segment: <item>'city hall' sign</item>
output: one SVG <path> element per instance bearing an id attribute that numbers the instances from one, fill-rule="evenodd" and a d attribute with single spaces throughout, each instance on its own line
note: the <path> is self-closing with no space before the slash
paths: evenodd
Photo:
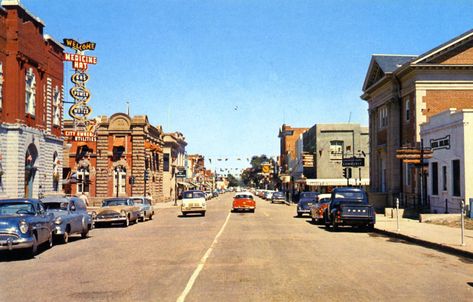
<path id="1" fill-rule="evenodd" d="M 84 55 L 83 52 L 87 50 L 94 50 L 96 44 L 91 42 L 80 43 L 72 39 L 64 39 L 62 44 L 77 51 L 75 54 L 69 53 L 64 53 L 64 60 L 72 62 L 75 73 L 71 76 L 71 80 L 74 85 L 69 92 L 74 101 L 69 110 L 69 115 L 74 119 L 75 125 L 82 128 L 86 127 L 89 121 L 88 118 L 92 112 L 92 108 L 87 104 L 90 100 L 91 96 L 90 91 L 86 88 L 86 84 L 89 79 L 89 76 L 86 72 L 90 63 L 96 65 L 98 58 Z"/>

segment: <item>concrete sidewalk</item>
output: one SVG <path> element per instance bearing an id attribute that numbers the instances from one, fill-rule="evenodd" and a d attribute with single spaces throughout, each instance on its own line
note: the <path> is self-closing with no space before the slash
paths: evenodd
<path id="1" fill-rule="evenodd" d="M 178 201 L 176 206 L 174 201 L 170 201 L 168 202 L 159 202 L 153 203 L 153 207 L 156 209 L 160 209 L 167 208 L 177 207 L 180 206 L 181 203 L 182 202 Z"/>
<path id="2" fill-rule="evenodd" d="M 464 246 L 461 245 L 461 229 L 445 226 L 426 223 L 421 223 L 416 220 L 400 218 L 399 221 L 399 231 L 397 231 L 397 219 L 387 217 L 382 214 L 377 214 L 376 217 L 375 232 L 398 238 L 449 253 L 466 257 L 473 259 L 473 230 L 465 230 L 464 235 Z"/>

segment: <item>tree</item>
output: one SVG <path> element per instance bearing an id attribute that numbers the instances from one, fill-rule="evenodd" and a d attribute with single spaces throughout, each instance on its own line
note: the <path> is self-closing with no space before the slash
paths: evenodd
<path id="1" fill-rule="evenodd" d="M 259 156 L 253 156 L 250 161 L 251 167 L 244 170 L 241 176 L 243 183 L 247 186 L 252 186 L 258 188 L 262 188 L 273 189 L 277 187 L 279 180 L 277 174 L 275 174 L 273 170 L 269 175 L 262 174 L 262 167 L 264 163 L 269 163 L 273 168 L 277 167 L 277 162 L 263 154 Z"/>
<path id="2" fill-rule="evenodd" d="M 240 185 L 240 181 L 235 177 L 231 174 L 228 174 L 227 177 L 229 183 L 229 187 L 238 187 Z"/>

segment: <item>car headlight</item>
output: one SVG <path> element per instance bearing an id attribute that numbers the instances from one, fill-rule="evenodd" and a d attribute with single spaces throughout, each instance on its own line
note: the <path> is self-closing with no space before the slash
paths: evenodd
<path id="1" fill-rule="evenodd" d="M 62 218 L 61 217 L 57 217 L 55 221 L 56 226 L 57 225 L 60 225 L 62 222 Z"/>
<path id="2" fill-rule="evenodd" d="M 120 213 L 121 216 L 127 216 L 127 214 L 125 210 L 121 210 Z"/>
<path id="3" fill-rule="evenodd" d="M 28 232 L 29 228 L 29 227 L 25 220 L 24 222 L 23 219 L 19 224 L 19 228 L 21 233 L 26 234 Z"/>

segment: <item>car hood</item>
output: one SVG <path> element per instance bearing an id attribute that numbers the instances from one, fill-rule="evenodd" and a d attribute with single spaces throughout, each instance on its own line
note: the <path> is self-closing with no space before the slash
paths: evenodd
<path id="1" fill-rule="evenodd" d="M 47 210 L 46 213 L 48 214 L 52 214 L 55 218 L 64 216 L 69 215 L 69 212 L 65 210 Z"/>
<path id="2" fill-rule="evenodd" d="M 0 217 L 0 230 L 2 230 L 13 227 L 17 227 L 20 221 L 22 220 L 26 220 L 27 216 L 25 215 L 3 215 L 1 216 Z"/>
<path id="3" fill-rule="evenodd" d="M 119 213 L 123 210 L 127 211 L 131 211 L 135 209 L 139 209 L 137 207 L 127 206 L 111 206 L 107 207 L 104 207 L 100 208 L 95 212 L 98 214 L 115 213 Z"/>

